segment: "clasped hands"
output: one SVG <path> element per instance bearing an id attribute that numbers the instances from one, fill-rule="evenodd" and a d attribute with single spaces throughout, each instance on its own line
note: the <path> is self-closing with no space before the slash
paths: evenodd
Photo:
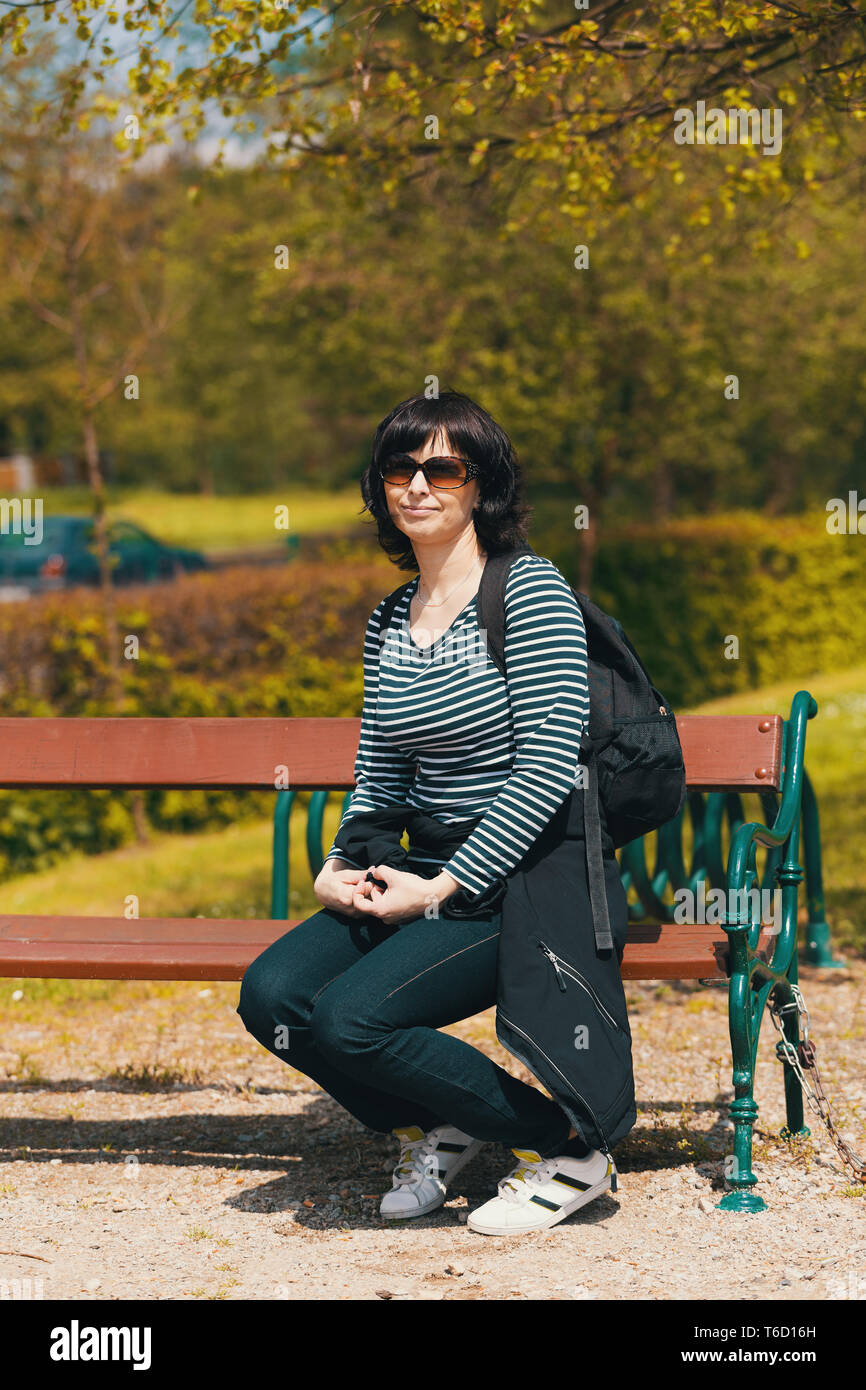
<path id="1" fill-rule="evenodd" d="M 431 879 L 387 865 L 376 865 L 366 869 L 347 867 L 334 869 L 332 860 L 326 863 L 314 886 L 317 897 L 325 906 L 354 917 L 372 916 L 389 925 L 423 916 L 432 903 L 441 903 L 461 886 L 444 870 Z M 367 879 L 369 873 L 387 886 L 383 889 Z"/>

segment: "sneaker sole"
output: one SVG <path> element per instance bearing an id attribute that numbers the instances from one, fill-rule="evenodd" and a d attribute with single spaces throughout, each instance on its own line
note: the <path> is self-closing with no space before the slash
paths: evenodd
<path id="1" fill-rule="evenodd" d="M 473 1214 L 469 1215 L 466 1225 L 476 1233 L 502 1236 L 530 1234 L 536 1231 L 548 1229 L 557 1224 L 611 1188 L 611 1176 L 609 1173 L 605 1178 L 584 1192 L 577 1198 L 559 1210 L 551 1213 L 526 1227 L 506 1226 L 499 1227 L 477 1224 L 473 1221 Z"/>
<path id="2" fill-rule="evenodd" d="M 438 1209 L 444 1204 L 447 1194 L 443 1193 L 438 1199 L 429 1202 L 423 1206 L 411 1211 L 401 1212 L 379 1211 L 380 1217 L 385 1220 L 410 1220 L 422 1216 Z"/>
<path id="3" fill-rule="evenodd" d="M 467 1163 L 471 1161 L 484 1145 L 485 1141 L 473 1140 L 452 1166 L 444 1183 L 446 1190 L 440 1197 L 411 1212 L 389 1212 L 380 1210 L 380 1216 L 387 1220 L 406 1220 L 428 1214 L 442 1206 L 446 1200 L 448 1187 L 453 1180 Z"/>

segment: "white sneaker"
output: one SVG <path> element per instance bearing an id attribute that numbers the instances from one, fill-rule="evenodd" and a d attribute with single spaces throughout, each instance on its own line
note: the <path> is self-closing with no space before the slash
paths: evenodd
<path id="1" fill-rule="evenodd" d="M 494 1235 L 520 1234 L 551 1227 L 607 1190 L 616 1191 L 617 1181 L 616 1169 L 608 1155 L 594 1149 L 583 1158 L 562 1155 L 544 1160 L 537 1152 L 513 1149 L 519 1162 L 513 1171 L 498 1183 L 498 1195 L 468 1215 L 467 1226 L 476 1232 Z"/>
<path id="2" fill-rule="evenodd" d="M 380 1216 L 390 1219 L 402 1219 L 419 1216 L 433 1211 L 445 1202 L 447 1185 L 483 1146 L 483 1141 L 477 1140 L 452 1126 L 443 1123 L 425 1134 L 418 1126 L 405 1126 L 394 1129 L 401 1142 L 400 1160 L 393 1173 L 393 1188 L 383 1196 L 380 1205 Z"/>

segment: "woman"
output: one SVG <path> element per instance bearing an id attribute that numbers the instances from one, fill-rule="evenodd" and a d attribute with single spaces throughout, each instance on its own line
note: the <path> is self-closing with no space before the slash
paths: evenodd
<path id="1" fill-rule="evenodd" d="M 505 593 L 507 685 L 492 662 L 463 659 L 483 639 L 474 622 L 476 596 L 487 555 L 512 550 L 526 540 L 528 512 L 515 453 L 506 434 L 482 408 L 463 395 L 450 391 L 433 400 L 417 395 L 399 405 L 379 425 L 361 491 L 378 525 L 380 543 L 399 568 L 419 571 L 394 609 L 388 640 L 402 632 L 401 658 L 380 659 L 381 600 L 368 621 L 364 646 L 365 692 L 354 791 L 314 889 L 323 908 L 270 947 L 247 969 L 237 1009 L 246 1027 L 266 1048 L 314 1080 L 367 1127 L 398 1136 L 401 1156 L 379 1210 L 386 1219 L 421 1216 L 443 1205 L 448 1184 L 487 1141 L 509 1145 L 518 1159 L 492 1199 L 469 1216 L 469 1228 L 486 1233 L 526 1232 L 551 1226 L 616 1183 L 610 1156 L 588 1147 L 552 1097 L 514 1077 L 468 1043 L 438 1030 L 489 1008 L 496 1000 L 500 912 L 487 904 L 491 885 L 507 877 L 542 838 L 576 785 L 581 739 L 589 714 L 586 641 L 581 611 L 567 582 L 552 562 L 533 553 L 518 556 L 509 570 Z M 412 837 L 403 867 L 349 858 L 341 845 L 352 830 L 396 807 L 442 828 L 442 841 Z M 448 900 L 456 894 L 479 911 L 449 918 Z M 624 932 L 625 895 L 612 908 Z"/>

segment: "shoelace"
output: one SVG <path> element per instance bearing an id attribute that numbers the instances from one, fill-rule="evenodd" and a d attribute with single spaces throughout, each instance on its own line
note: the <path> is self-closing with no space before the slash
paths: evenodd
<path id="1" fill-rule="evenodd" d="M 533 1185 L 538 1186 L 547 1181 L 555 1166 L 548 1160 L 536 1164 L 526 1160 L 521 1160 L 513 1172 L 498 1183 L 498 1195 L 509 1202 L 526 1202 L 532 1194 L 527 1189 Z"/>
<path id="2" fill-rule="evenodd" d="M 426 1136 L 420 1139 L 412 1141 L 401 1138 L 401 1149 L 399 1161 L 393 1172 L 394 1183 L 398 1185 L 405 1185 L 414 1181 L 419 1177 L 428 1176 L 423 1168 L 423 1160 L 434 1152 L 436 1146 Z M 419 1159 L 422 1163 L 419 1167 Z"/>

